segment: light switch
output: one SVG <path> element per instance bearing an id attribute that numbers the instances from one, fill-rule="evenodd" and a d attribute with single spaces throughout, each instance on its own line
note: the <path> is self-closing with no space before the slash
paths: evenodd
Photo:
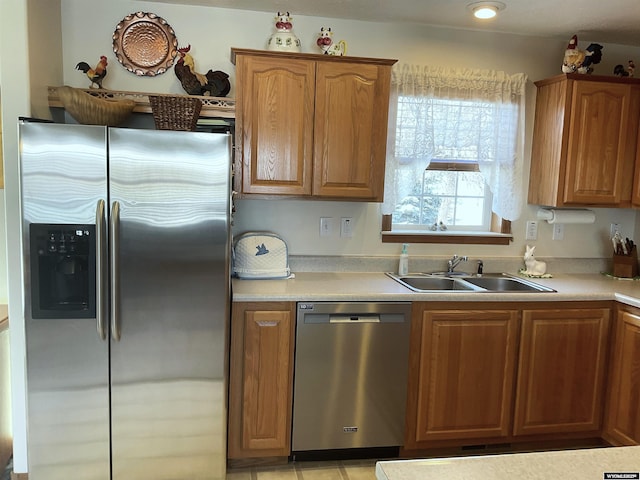
<path id="1" fill-rule="evenodd" d="M 333 217 L 320 217 L 320 229 L 319 231 L 320 237 L 328 237 L 332 235 L 334 230 L 333 223 Z"/>
<path id="2" fill-rule="evenodd" d="M 563 240 L 564 238 L 564 224 L 556 223 L 557 224 L 553 224 L 553 227 L 552 240 Z"/>

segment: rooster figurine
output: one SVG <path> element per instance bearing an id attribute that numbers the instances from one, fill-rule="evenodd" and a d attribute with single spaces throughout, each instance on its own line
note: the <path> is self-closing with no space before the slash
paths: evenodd
<path id="1" fill-rule="evenodd" d="M 97 88 L 102 89 L 102 80 L 106 77 L 107 73 L 107 57 L 103 55 L 98 63 L 95 68 L 91 68 L 89 64 L 85 62 L 80 62 L 76 65 L 76 69 L 82 71 L 88 77 L 91 82 L 90 88 L 94 88 L 92 87 L 97 84 Z"/>
<path id="2" fill-rule="evenodd" d="M 230 89 L 230 83 L 228 79 L 229 75 L 221 71 L 212 71 L 211 69 L 205 74 L 198 73 L 195 69 L 195 64 L 193 58 L 189 53 L 191 45 L 186 47 L 177 49 L 180 56 L 174 67 L 174 71 L 183 88 L 188 94 L 193 95 L 223 97 L 229 93 Z"/>
<path id="3" fill-rule="evenodd" d="M 584 51 L 577 48 L 578 39 L 576 35 L 573 35 L 565 51 L 562 67 L 562 73 L 592 73 L 593 69 L 592 65 L 600 63 L 602 56 L 602 45 L 595 43 L 590 44 Z"/>

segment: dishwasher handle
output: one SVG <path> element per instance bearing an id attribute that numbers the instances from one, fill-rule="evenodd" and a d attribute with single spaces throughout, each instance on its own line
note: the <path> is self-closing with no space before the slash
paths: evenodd
<path id="1" fill-rule="evenodd" d="M 379 315 L 367 315 L 363 316 L 355 315 L 350 315 L 329 315 L 329 323 L 380 323 L 381 320 Z"/>

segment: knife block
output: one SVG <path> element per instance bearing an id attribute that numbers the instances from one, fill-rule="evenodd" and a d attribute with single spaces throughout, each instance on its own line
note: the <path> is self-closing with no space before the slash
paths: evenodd
<path id="1" fill-rule="evenodd" d="M 638 276 L 638 262 L 636 245 L 633 247 L 630 255 L 625 255 L 613 254 L 613 275 L 617 277 L 632 278 Z"/>

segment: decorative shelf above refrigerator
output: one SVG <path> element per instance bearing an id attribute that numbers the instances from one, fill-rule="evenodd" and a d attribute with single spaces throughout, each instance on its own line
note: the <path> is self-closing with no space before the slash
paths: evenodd
<path id="1" fill-rule="evenodd" d="M 133 112 L 138 113 L 152 113 L 148 95 L 161 96 L 175 96 L 177 95 L 166 94 L 137 92 L 121 91 L 101 89 L 87 89 L 79 89 L 98 98 L 114 100 L 129 99 L 136 102 Z M 235 118 L 235 98 L 203 96 L 191 96 L 202 100 L 202 108 L 200 114 L 200 118 Z M 50 107 L 64 108 L 57 91 L 58 87 L 48 86 L 48 101 Z"/>

